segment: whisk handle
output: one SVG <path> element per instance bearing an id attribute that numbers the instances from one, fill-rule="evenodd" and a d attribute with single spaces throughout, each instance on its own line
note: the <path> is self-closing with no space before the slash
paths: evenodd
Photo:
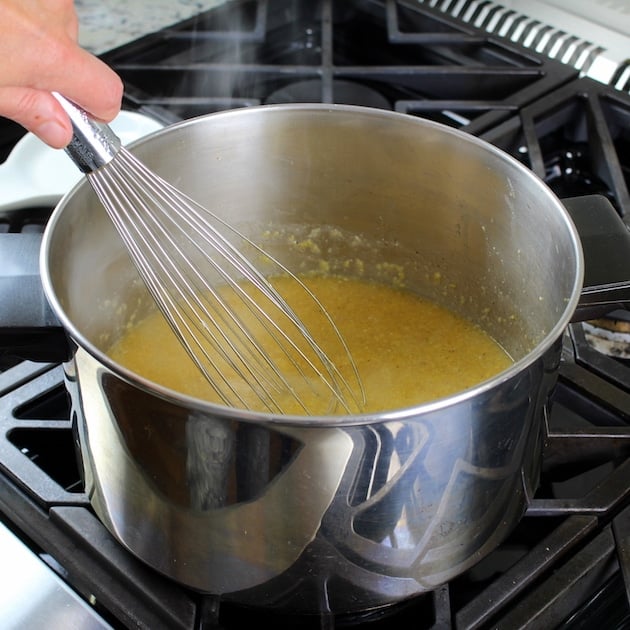
<path id="1" fill-rule="evenodd" d="M 70 118 L 73 129 L 73 138 L 65 150 L 74 162 L 83 173 L 89 173 L 107 164 L 116 154 L 122 145 L 120 140 L 108 125 L 94 120 L 81 108 L 58 93 L 52 92 L 54 96 L 62 106 Z"/>

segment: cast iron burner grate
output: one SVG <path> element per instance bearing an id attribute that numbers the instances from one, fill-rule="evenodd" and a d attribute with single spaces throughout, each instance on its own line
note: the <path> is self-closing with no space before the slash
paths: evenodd
<path id="1" fill-rule="evenodd" d="M 365 105 L 405 112 L 478 133 L 511 116 L 521 107 L 577 76 L 578 71 L 470 26 L 466 26 L 436 10 L 411 1 L 343 0 L 296 0 L 234 0 L 178 25 L 148 36 L 104 55 L 103 59 L 117 70 L 125 82 L 127 100 L 133 107 L 169 121 L 236 107 L 283 102 L 315 102 Z"/>
<path id="2" fill-rule="evenodd" d="M 585 78 L 566 84 L 537 102 L 524 106 L 516 115 L 479 136 L 519 159 L 550 186 L 560 198 L 589 194 L 600 194 L 607 197 L 630 227 L 630 102 L 626 95 L 591 79 Z"/>

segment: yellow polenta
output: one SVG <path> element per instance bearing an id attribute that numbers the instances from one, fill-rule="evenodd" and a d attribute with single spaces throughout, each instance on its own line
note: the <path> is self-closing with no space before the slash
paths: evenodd
<path id="1" fill-rule="evenodd" d="M 366 402 L 354 405 L 350 412 L 377 412 L 411 406 L 459 392 L 495 375 L 511 364 L 511 359 L 493 339 L 477 326 L 448 310 L 409 291 L 357 279 L 322 276 L 302 279 L 325 307 L 345 339 L 363 384 Z M 212 388 L 186 354 L 161 315 L 157 312 L 126 330 L 108 352 L 112 359 L 151 381 L 177 391 L 213 402 L 220 402 Z M 282 277 L 272 281 L 280 293 L 295 309 L 354 390 L 354 373 L 341 346 L 330 327 L 322 325 L 321 314 L 310 313 L 300 305 L 301 296 L 292 294 L 294 283 Z M 308 415 L 321 415 L 347 413 L 337 405 L 332 411 L 330 397 L 324 394 L 319 401 L 311 389 L 300 392 L 300 396 L 309 397 Z M 234 384 L 246 401 L 246 406 L 263 411 L 268 411 L 242 382 L 242 378 L 234 376 Z M 280 397 L 282 412 L 303 415 L 305 411 L 288 396 L 282 400 L 283 394 L 274 393 L 274 399 Z M 274 356 L 274 361 L 290 381 L 301 380 L 292 375 L 293 366 L 281 356 Z M 231 378 L 228 367 L 221 368 L 224 377 Z M 269 354 L 276 351 L 270 342 Z"/>

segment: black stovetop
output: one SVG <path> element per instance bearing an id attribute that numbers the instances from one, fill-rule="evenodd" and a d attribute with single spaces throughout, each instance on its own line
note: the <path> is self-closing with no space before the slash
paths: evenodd
<path id="1" fill-rule="evenodd" d="M 447 585 L 404 604 L 354 617 L 289 618 L 276 616 L 272 611 L 246 610 L 191 591 L 154 573 L 121 548 L 94 515 L 84 490 L 76 460 L 73 421 L 60 365 L 22 362 L 7 342 L 0 354 L 0 517 L 115 628 L 231 628 L 269 624 L 277 628 L 518 628 L 630 628 L 630 362 L 598 353 L 587 341 L 582 324 L 574 324 L 566 331 L 559 383 L 548 412 L 542 483 L 520 525 L 496 551 Z M 341 102 L 385 108 L 446 123 L 486 139 L 524 162 L 562 197 L 596 193 L 606 195 L 628 225 L 630 213 L 630 96 L 578 75 L 575 70 L 457 22 L 436 10 L 407 1 L 359 1 L 235 0 L 162 32 L 147 36 L 102 56 L 121 74 L 126 85 L 125 106 L 168 122 L 229 108 L 290 101 Z M 34 208 L 29 211 L 0 214 L 0 232 L 43 232 L 51 208 Z M 4 159 L 22 131 L 1 120 L 0 141 Z"/>

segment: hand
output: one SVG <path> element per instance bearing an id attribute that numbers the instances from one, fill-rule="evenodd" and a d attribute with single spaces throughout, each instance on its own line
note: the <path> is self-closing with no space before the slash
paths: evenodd
<path id="1" fill-rule="evenodd" d="M 91 114 L 97 121 L 110 122 L 120 111 L 123 88 L 122 81 L 114 71 L 96 57 L 78 46 L 78 20 L 72 0 L 0 0 L 0 115 L 17 122 L 54 148 L 64 148 L 73 136 L 69 119 L 51 92 L 59 92 Z"/>

